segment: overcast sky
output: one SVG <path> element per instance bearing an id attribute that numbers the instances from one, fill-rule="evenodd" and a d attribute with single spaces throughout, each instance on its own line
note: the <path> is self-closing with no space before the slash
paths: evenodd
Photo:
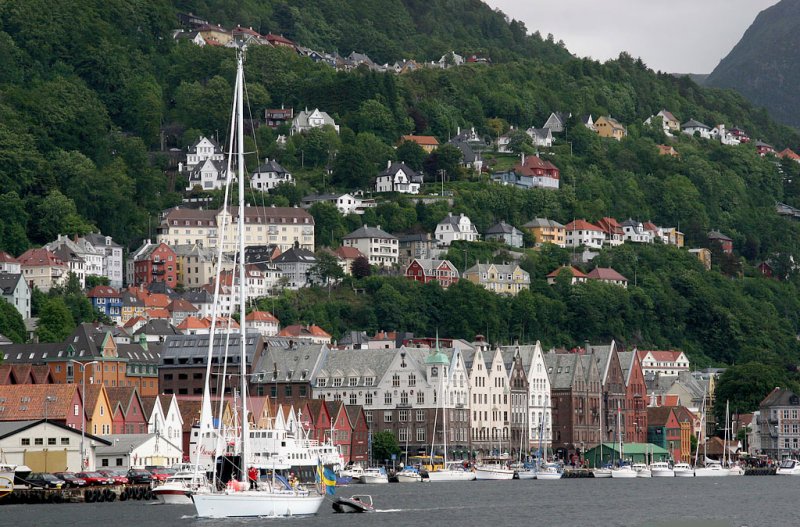
<path id="1" fill-rule="evenodd" d="M 710 73 L 740 39 L 760 11 L 778 2 L 778 0 L 483 0 L 490 5 L 500 9 L 509 17 L 523 21 L 530 33 L 539 30 L 543 37 L 551 32 L 557 40 L 563 40 L 570 52 L 580 56 L 588 56 L 602 61 L 617 57 L 622 50 L 636 57 L 641 57 L 650 68 L 672 73 Z"/>

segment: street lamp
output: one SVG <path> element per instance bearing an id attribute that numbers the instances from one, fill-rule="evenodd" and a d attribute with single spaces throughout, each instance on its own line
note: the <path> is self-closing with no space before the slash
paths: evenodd
<path id="1" fill-rule="evenodd" d="M 86 366 L 99 363 L 97 360 L 85 362 L 80 362 L 71 358 L 70 361 L 71 362 L 79 365 L 81 369 L 82 385 L 81 401 L 83 406 L 81 414 L 82 419 L 81 428 L 81 441 L 80 445 L 81 463 L 81 469 L 82 471 L 86 469 L 86 460 L 84 444 L 85 444 L 85 414 L 86 410 L 85 405 L 85 370 Z"/>

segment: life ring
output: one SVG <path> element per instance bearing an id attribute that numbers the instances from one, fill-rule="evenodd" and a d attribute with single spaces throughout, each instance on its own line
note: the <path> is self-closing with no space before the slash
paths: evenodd
<path id="1" fill-rule="evenodd" d="M 127 489 L 123 489 L 119 497 L 120 501 L 126 501 L 128 498 L 128 491 Z"/>
<path id="2" fill-rule="evenodd" d="M 144 495 L 144 489 L 141 487 L 139 487 L 136 492 L 136 500 L 142 500 Z"/>
<path id="3" fill-rule="evenodd" d="M 94 503 L 96 499 L 94 495 L 94 491 L 92 490 L 86 490 L 84 493 L 84 501 L 87 503 Z"/>
<path id="4" fill-rule="evenodd" d="M 104 502 L 105 500 L 105 496 L 102 491 L 101 491 L 97 490 L 99 491 L 95 491 L 97 496 L 96 497 L 96 502 Z"/>
<path id="5" fill-rule="evenodd" d="M 117 496 L 115 492 L 109 489 L 107 491 L 108 495 L 107 496 L 107 501 L 112 502 L 113 502 L 116 500 Z"/>

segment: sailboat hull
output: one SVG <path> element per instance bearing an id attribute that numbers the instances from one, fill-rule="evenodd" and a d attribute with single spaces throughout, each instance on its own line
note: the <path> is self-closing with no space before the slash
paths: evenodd
<path id="1" fill-rule="evenodd" d="M 511 469 L 500 466 L 477 466 L 475 474 L 477 480 L 512 480 L 515 472 Z"/>
<path id="2" fill-rule="evenodd" d="M 443 482 L 466 481 L 474 481 L 476 478 L 476 473 L 469 470 L 446 468 L 441 470 L 433 471 L 428 471 L 428 477 L 431 482 Z"/>
<path id="3" fill-rule="evenodd" d="M 612 477 L 610 469 L 596 469 L 594 470 L 593 471 L 593 477 L 596 478 L 610 478 Z"/>
<path id="4" fill-rule="evenodd" d="M 317 513 L 325 496 L 290 492 L 245 491 L 241 492 L 213 494 L 209 493 L 199 493 L 192 495 L 198 518 L 260 517 L 258 516 L 292 516 L 313 515 Z"/>

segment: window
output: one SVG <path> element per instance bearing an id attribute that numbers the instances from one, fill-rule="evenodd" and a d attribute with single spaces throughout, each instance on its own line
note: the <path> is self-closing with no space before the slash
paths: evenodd
<path id="1" fill-rule="evenodd" d="M 372 423 L 373 419 L 373 416 L 372 411 L 365 411 L 365 416 L 367 424 L 368 423 Z"/>
<path id="2" fill-rule="evenodd" d="M 373 386 L 375 382 L 375 378 L 373 377 L 365 377 L 364 380 L 364 385 L 367 386 Z"/>
<path id="3" fill-rule="evenodd" d="M 416 379 L 415 374 L 411 373 L 408 377 L 408 386 L 410 387 L 414 387 L 416 384 Z"/>
<path id="4" fill-rule="evenodd" d="M 416 421 L 419 422 L 424 422 L 425 420 L 425 411 L 423 410 L 416 410 Z"/>
<path id="5" fill-rule="evenodd" d="M 399 387 L 400 385 L 400 379 L 399 374 L 394 374 L 392 378 L 392 386 L 395 387 Z"/>
<path id="6" fill-rule="evenodd" d="M 103 460 L 102 458 L 102 466 L 104 467 L 108 467 L 109 465 L 109 460 L 108 458 L 104 458 Z"/>
<path id="7" fill-rule="evenodd" d="M 52 437 L 50 438 L 48 438 L 47 441 L 48 446 L 55 446 L 57 443 L 56 438 Z"/>
<path id="8" fill-rule="evenodd" d="M 384 397 L 384 404 L 392 404 L 392 393 L 390 392 L 385 392 Z"/>
<path id="9" fill-rule="evenodd" d="M 70 439 L 67 437 L 62 437 L 60 440 L 60 444 L 63 445 L 69 445 L 70 443 Z"/>
<path id="10" fill-rule="evenodd" d="M 321 377 L 317 379 L 317 384 L 316 382 L 317 387 L 326 387 L 327 385 L 327 379 Z"/>
<path id="11" fill-rule="evenodd" d="M 123 458 L 116 458 L 115 461 L 115 465 L 119 467 L 119 466 L 123 466 Z"/>
<path id="12" fill-rule="evenodd" d="M 373 395 L 371 392 L 367 392 L 365 396 L 365 405 L 372 405 L 373 403 Z"/>
<path id="13" fill-rule="evenodd" d="M 341 377 L 337 377 L 333 379 L 333 383 L 332 386 L 335 387 L 341 387 L 343 379 Z"/>
<path id="14" fill-rule="evenodd" d="M 384 414 L 384 422 L 387 423 L 391 423 L 393 420 L 393 415 L 392 411 L 385 411 Z"/>
<path id="15" fill-rule="evenodd" d="M 358 377 L 349 377 L 348 380 L 348 385 L 349 387 L 353 387 L 357 386 L 358 382 Z"/>
<path id="16" fill-rule="evenodd" d="M 357 397 L 355 393 L 351 393 L 349 396 L 349 404 L 352 405 L 356 405 L 357 403 Z"/>
<path id="17" fill-rule="evenodd" d="M 416 441 L 419 442 L 423 442 L 427 439 L 425 439 L 426 435 L 426 432 L 425 428 L 417 428 L 416 433 Z"/>
<path id="18" fill-rule="evenodd" d="M 34 441 L 34 445 L 41 446 L 44 444 L 43 439 L 44 438 L 35 438 Z"/>
<path id="19" fill-rule="evenodd" d="M 78 416 L 79 414 L 79 405 L 77 404 L 75 404 L 73 408 L 74 416 Z"/>
<path id="20" fill-rule="evenodd" d="M 30 438 L 21 438 L 21 445 L 24 446 L 30 446 Z"/>
<path id="21" fill-rule="evenodd" d="M 403 405 L 407 405 L 409 404 L 408 393 L 404 391 L 402 391 L 400 397 L 400 404 Z"/>
<path id="22" fill-rule="evenodd" d="M 424 392 L 420 391 L 418 392 L 417 393 L 417 404 L 424 404 L 425 402 L 425 396 Z"/>
<path id="23" fill-rule="evenodd" d="M 408 421 L 409 414 L 408 410 L 400 410 L 399 412 L 398 421 L 400 422 L 404 422 Z"/>
<path id="24" fill-rule="evenodd" d="M 398 439 L 400 442 L 404 442 L 408 441 L 408 430 L 407 428 L 403 428 L 398 430 Z"/>

